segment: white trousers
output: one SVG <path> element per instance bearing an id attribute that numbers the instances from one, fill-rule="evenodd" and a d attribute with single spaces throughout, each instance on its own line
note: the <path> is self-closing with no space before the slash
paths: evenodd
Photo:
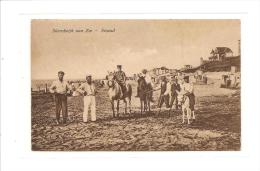
<path id="1" fill-rule="evenodd" d="M 89 109 L 90 107 L 91 113 L 90 111 L 91 115 L 91 121 L 96 121 L 96 105 L 95 96 L 84 96 L 84 107 L 83 118 L 83 122 L 87 122 L 88 118 Z"/>

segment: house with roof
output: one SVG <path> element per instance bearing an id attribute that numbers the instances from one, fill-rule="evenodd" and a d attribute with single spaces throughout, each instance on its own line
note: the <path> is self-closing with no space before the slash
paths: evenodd
<path id="1" fill-rule="evenodd" d="M 163 76 L 167 77 L 167 78 L 172 76 L 176 74 L 177 72 L 177 70 L 175 69 L 171 69 L 164 67 L 166 66 L 161 66 L 163 67 L 154 68 L 148 71 L 148 73 L 151 77 L 153 82 L 155 83 L 159 83 L 159 79 L 160 81 L 161 77 L 165 77 Z"/>
<path id="2" fill-rule="evenodd" d="M 184 65 L 184 69 L 189 69 L 193 68 L 192 65 Z"/>
<path id="3" fill-rule="evenodd" d="M 148 71 L 150 75 L 152 75 L 156 76 L 165 74 L 170 72 L 170 69 L 167 68 L 163 66 L 164 67 L 154 68 L 152 70 Z"/>

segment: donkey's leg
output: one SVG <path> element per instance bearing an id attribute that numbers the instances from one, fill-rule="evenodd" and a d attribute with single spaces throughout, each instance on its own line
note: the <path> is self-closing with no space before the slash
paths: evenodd
<path id="1" fill-rule="evenodd" d="M 115 117 L 114 104 L 114 100 L 111 100 L 111 104 L 112 108 L 113 118 Z"/>
<path id="2" fill-rule="evenodd" d="M 141 110 L 141 114 L 142 116 L 143 108 L 143 102 L 140 98 Z"/>
<path id="3" fill-rule="evenodd" d="M 185 109 L 186 108 L 182 107 L 182 123 L 185 123 Z"/>
<path id="4" fill-rule="evenodd" d="M 148 101 L 148 106 L 149 114 L 151 112 L 150 103 L 150 98 Z"/>
<path id="5" fill-rule="evenodd" d="M 120 100 L 117 100 L 117 117 L 119 117 L 119 106 Z"/>
<path id="6" fill-rule="evenodd" d="M 170 107 L 169 110 L 168 114 L 170 118 L 170 116 L 172 107 Z"/>
<path id="7" fill-rule="evenodd" d="M 157 113 L 156 116 L 156 117 L 160 117 L 159 116 L 161 112 L 161 106 L 158 111 L 159 112 L 155 112 Z"/>
<path id="8" fill-rule="evenodd" d="M 131 112 L 131 97 L 129 97 L 129 112 L 131 115 L 132 110 Z"/>
<path id="9" fill-rule="evenodd" d="M 191 110 L 190 108 L 187 108 L 187 116 L 188 124 L 190 124 Z"/>
<path id="10" fill-rule="evenodd" d="M 123 114 L 127 114 L 127 100 L 126 99 L 122 100 L 124 101 L 125 107 L 125 113 Z"/>
<path id="11" fill-rule="evenodd" d="M 144 111 L 146 114 L 147 110 L 147 101 L 145 97 L 144 102 Z"/>
<path id="12" fill-rule="evenodd" d="M 195 113 L 193 109 L 192 113 L 192 117 L 193 115 L 192 119 L 195 120 Z"/>

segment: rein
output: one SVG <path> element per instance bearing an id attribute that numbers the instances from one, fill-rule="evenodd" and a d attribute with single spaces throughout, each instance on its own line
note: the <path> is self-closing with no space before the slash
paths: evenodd
<path id="1" fill-rule="evenodd" d="M 148 94 L 148 93 L 160 90 L 161 88 L 157 89 L 155 89 L 143 92 L 145 93 L 143 94 Z"/>

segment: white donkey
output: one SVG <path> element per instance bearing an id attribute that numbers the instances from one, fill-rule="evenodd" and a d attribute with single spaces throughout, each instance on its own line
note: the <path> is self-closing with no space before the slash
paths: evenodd
<path id="1" fill-rule="evenodd" d="M 182 123 L 185 123 L 185 113 L 187 117 L 187 121 L 189 125 L 190 124 L 191 114 L 192 112 L 193 117 L 192 115 L 192 119 L 195 119 L 195 115 L 194 111 L 191 111 L 190 106 L 190 101 L 188 96 L 184 94 L 186 94 L 186 93 L 183 89 L 182 87 L 180 92 L 178 92 L 177 100 L 178 98 L 178 105 L 180 105 L 182 110 Z"/>

